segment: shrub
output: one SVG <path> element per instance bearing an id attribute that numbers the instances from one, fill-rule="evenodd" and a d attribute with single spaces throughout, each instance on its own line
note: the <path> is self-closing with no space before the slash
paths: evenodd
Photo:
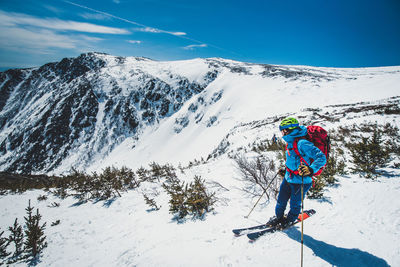
<path id="1" fill-rule="evenodd" d="M 327 183 L 326 184 L 325 180 L 320 177 L 316 178 L 313 178 L 313 185 L 307 193 L 307 196 L 311 199 L 319 199 L 323 197 L 323 192 L 325 187 Z"/>
<path id="2" fill-rule="evenodd" d="M 120 169 L 113 167 L 108 167 L 99 174 L 95 172 L 90 175 L 74 170 L 73 169 L 71 174 L 65 177 L 57 183 L 57 187 L 52 193 L 62 198 L 72 195 L 81 201 L 86 201 L 95 199 L 100 200 L 105 200 L 116 197 L 120 197 L 122 192 L 126 192 L 127 190 L 136 188 L 140 186 L 140 182 L 133 171 L 127 167 L 123 167 Z"/>
<path id="3" fill-rule="evenodd" d="M 276 168 L 274 162 L 270 159 L 261 155 L 252 160 L 248 160 L 245 156 L 241 155 L 234 158 L 237 165 L 237 167 L 242 177 L 242 180 L 246 183 L 244 190 L 249 193 L 255 195 L 260 195 L 259 189 L 262 189 L 262 193 L 266 193 L 268 200 L 272 196 L 276 198 L 279 191 L 279 180 L 276 175 Z"/>
<path id="4" fill-rule="evenodd" d="M 39 258 L 43 251 L 47 246 L 46 237 L 44 234 L 44 230 L 46 226 L 46 223 L 40 225 L 41 216 L 39 213 L 39 209 L 37 209 L 35 216 L 33 213 L 34 208 L 30 204 L 30 199 L 29 204 L 26 209 L 27 215 L 25 218 L 25 233 L 26 239 L 24 245 L 25 245 L 24 249 L 25 257 L 29 263 L 34 264 L 38 262 Z"/>
<path id="5" fill-rule="evenodd" d="M 43 201 L 47 200 L 47 196 L 45 195 L 42 195 L 38 196 L 37 200 L 39 201 Z"/>
<path id="6" fill-rule="evenodd" d="M 4 259 L 12 253 L 7 252 L 7 248 L 9 244 L 9 240 L 6 238 L 1 236 L 4 234 L 4 233 L 5 232 L 0 230 L 0 260 L 2 260 Z M 0 264 L 1 266 L 1 261 Z"/>
<path id="7" fill-rule="evenodd" d="M 345 144 L 350 151 L 352 159 L 352 163 L 355 165 L 351 169 L 353 173 L 360 173 L 360 176 L 364 176 L 367 178 L 371 178 L 376 177 L 377 173 L 377 168 L 385 166 L 388 162 L 390 158 L 389 151 L 384 147 L 383 143 L 382 134 L 381 130 L 376 126 L 371 137 L 361 137 L 361 142 L 349 143 Z"/>
<path id="8" fill-rule="evenodd" d="M 173 177 L 169 179 L 168 179 L 166 183 L 163 183 L 163 187 L 169 195 L 170 196 L 169 205 L 169 212 L 176 215 L 178 219 L 183 219 L 189 212 L 186 205 L 186 200 L 187 184 L 185 187 L 185 183 L 180 181 L 177 177 Z"/>
<path id="9" fill-rule="evenodd" d="M 52 228 L 53 227 L 56 226 L 60 224 L 60 220 L 57 220 L 51 223 Z"/>
<path id="10" fill-rule="evenodd" d="M 144 199 L 147 205 L 150 206 L 151 209 L 155 210 L 159 210 L 161 207 L 158 206 L 156 202 L 153 198 L 149 198 L 146 194 L 143 194 Z"/>
<path id="11" fill-rule="evenodd" d="M 22 227 L 18 222 L 17 218 L 16 218 L 13 226 L 9 228 L 10 234 L 9 238 L 9 242 L 13 244 L 14 246 L 14 252 L 11 257 L 11 259 L 7 262 L 10 263 L 14 263 L 20 260 L 22 256 L 24 251 L 23 246 L 24 235 L 23 232 Z"/>
<path id="12" fill-rule="evenodd" d="M 274 140 L 276 141 L 272 140 L 271 141 L 267 140 L 262 141 L 259 143 L 254 143 L 252 146 L 252 151 L 260 153 L 260 152 L 271 151 L 278 151 L 285 150 L 286 145 L 282 140 L 278 139 Z"/>
<path id="13" fill-rule="evenodd" d="M 194 178 L 194 182 L 190 183 L 189 187 L 187 191 L 187 204 L 189 212 L 190 213 L 197 217 L 202 217 L 206 212 L 210 212 L 215 201 L 215 193 L 208 193 L 204 183 L 205 181 L 201 179 L 201 177 L 196 175 Z"/>
<path id="14" fill-rule="evenodd" d="M 214 203 L 216 202 L 215 193 L 209 193 L 206 188 L 203 181 L 200 176 L 195 176 L 194 180 L 195 181 L 189 184 L 184 182 L 180 182 L 178 178 L 174 177 L 167 180 L 166 183 L 163 183 L 163 187 L 170 196 L 169 204 L 170 206 L 170 213 L 175 214 L 177 219 L 180 220 L 186 216 L 190 214 L 195 218 L 201 218 L 206 212 L 210 212 Z"/>
<path id="15" fill-rule="evenodd" d="M 345 167 L 345 160 L 343 156 L 340 160 L 339 157 L 340 154 L 335 151 L 337 150 L 331 149 L 329 157 L 326 165 L 323 171 L 319 177 L 318 176 L 319 179 L 324 181 L 326 185 L 331 185 L 335 184 L 338 180 L 334 176 L 338 174 L 342 175 L 346 174 Z M 342 152 L 344 151 L 340 150 L 338 150 Z"/>

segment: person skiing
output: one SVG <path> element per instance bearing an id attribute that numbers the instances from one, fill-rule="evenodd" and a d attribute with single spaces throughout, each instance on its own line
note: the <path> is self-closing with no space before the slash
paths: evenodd
<path id="1" fill-rule="evenodd" d="M 277 138 L 275 132 L 272 138 L 272 143 L 275 144 L 277 143 Z"/>
<path id="2" fill-rule="evenodd" d="M 327 160 L 325 154 L 311 142 L 303 138 L 303 137 L 307 135 L 307 128 L 304 126 L 300 126 L 298 120 L 292 117 L 288 117 L 281 121 L 279 128 L 283 136 L 282 138 L 287 142 L 286 157 L 286 168 L 278 171 L 279 175 L 283 176 L 283 180 L 281 184 L 275 209 L 275 216 L 271 218 L 267 224 L 274 226 L 278 226 L 281 228 L 285 228 L 293 224 L 296 220 L 301 210 L 301 191 L 302 181 L 304 186 L 303 193 L 303 198 L 312 185 L 312 175 L 325 165 Z M 297 147 L 302 157 L 306 162 L 306 164 L 304 164 L 299 156 L 295 152 L 293 148 L 293 144 L 296 138 L 300 138 L 297 142 Z M 289 200 L 290 198 L 290 209 L 288 214 L 284 217 L 284 213 Z M 311 158 L 314 161 L 311 163 Z"/>

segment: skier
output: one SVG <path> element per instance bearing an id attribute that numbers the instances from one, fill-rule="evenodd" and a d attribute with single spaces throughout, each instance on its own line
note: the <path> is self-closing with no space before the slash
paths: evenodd
<path id="1" fill-rule="evenodd" d="M 303 158 L 307 163 L 307 165 L 302 162 L 300 158 L 295 152 L 293 148 L 293 144 L 296 138 L 301 138 L 307 135 L 307 128 L 304 126 L 300 126 L 298 120 L 289 116 L 281 122 L 279 128 L 283 136 L 283 139 L 287 142 L 286 159 L 286 169 L 279 170 L 279 175 L 283 176 L 283 180 L 281 184 L 276 206 L 275 209 L 275 216 L 270 219 L 268 223 L 273 226 L 277 226 L 283 229 L 293 224 L 296 220 L 301 210 L 301 186 L 303 181 L 304 190 L 303 191 L 303 198 L 312 185 L 312 175 L 325 165 L 326 161 L 326 157 L 323 152 L 311 142 L 305 139 L 299 139 L 297 143 L 298 150 Z M 286 208 L 288 200 L 290 199 L 290 209 L 288 215 L 284 217 L 284 212 Z M 311 163 L 311 158 L 314 161 Z"/>
<path id="2" fill-rule="evenodd" d="M 272 143 L 275 144 L 277 143 L 277 138 L 275 133 L 272 138 Z"/>

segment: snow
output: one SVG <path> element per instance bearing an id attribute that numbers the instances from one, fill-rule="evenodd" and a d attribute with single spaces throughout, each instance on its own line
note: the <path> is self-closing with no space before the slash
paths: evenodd
<path id="1" fill-rule="evenodd" d="M 297 67 L 290 67 L 297 71 L 304 71 L 310 69 L 337 77 L 332 80 L 314 81 L 310 79 L 304 81 L 297 79 L 291 80 L 281 77 L 275 78 L 263 77 L 259 75 L 245 75 L 224 70 L 217 77 L 200 95 L 195 95 L 176 113 L 160 122 L 160 125 L 146 130 L 140 137 L 139 141 L 127 139 L 118 146 L 107 156 L 91 165 L 88 170 L 99 170 L 104 166 L 127 166 L 131 168 L 137 168 L 153 161 L 162 163 L 185 164 L 194 159 L 206 158 L 224 137 L 228 131 L 240 123 L 263 119 L 267 117 L 291 113 L 297 113 L 306 108 L 316 108 L 329 105 L 344 104 L 388 98 L 399 94 L 400 74 L 400 67 L 389 67 L 365 69 L 301 68 Z M 180 118 L 187 118 L 189 122 L 178 134 L 174 134 L 173 130 L 175 121 Z M 191 103 L 200 107 L 194 112 L 188 112 Z M 213 102 L 213 97 L 217 94 L 223 94 L 219 100 Z M 205 104 L 199 105 L 199 97 L 203 97 Z M 202 116 L 202 120 L 197 123 L 196 116 Z M 258 70 L 260 65 L 250 67 Z M 210 128 L 210 120 L 215 120 Z M 62 172 L 61 168 L 55 172 Z M 176 65 L 183 64 L 179 61 Z"/>
<path id="2" fill-rule="evenodd" d="M 232 180 L 236 175 L 232 171 L 231 163 L 227 159 L 209 164 L 202 168 L 202 172 L 208 178 L 219 179 L 230 190 L 218 196 L 229 199 L 227 204 L 220 203 L 213 214 L 208 214 L 205 220 L 189 220 L 179 225 L 168 212 L 166 199 L 157 199 L 163 206 L 160 211 L 148 211 L 139 191 L 130 191 L 110 204 L 103 202 L 79 204 L 72 197 L 62 201 L 51 196 L 46 202 L 37 202 L 36 197 L 44 193 L 39 190 L 30 191 L 20 195 L 10 195 L 1 197 L 1 225 L 2 229 L 12 224 L 15 217 L 22 221 L 29 198 L 34 206 L 39 208 L 44 220 L 48 223 L 46 233 L 49 244 L 39 266 L 266 266 L 291 266 L 298 265 L 300 261 L 300 225 L 286 231 L 265 236 L 251 244 L 246 237 L 234 237 L 230 229 L 262 223 L 273 213 L 274 202 L 257 206 L 248 220 L 244 218 L 256 200 L 245 197 L 242 192 L 232 185 Z M 353 175 L 339 178 L 339 185 L 328 190 L 324 201 L 306 200 L 305 207 L 317 210 L 317 214 L 304 222 L 304 266 L 396 266 L 400 264 L 398 243 L 400 232 L 398 192 L 400 183 L 398 170 L 393 178 L 381 177 L 376 181 L 370 181 Z M 59 208 L 50 208 L 46 206 L 54 201 L 62 203 Z M 62 221 L 60 225 L 52 227 L 48 225 L 58 219 Z"/>
<path id="3" fill-rule="evenodd" d="M 218 200 L 214 211 L 207 214 L 203 220 L 186 219 L 182 224 L 174 220 L 168 209 L 168 197 L 159 184 L 144 183 L 137 189 L 123 193 L 122 197 L 107 201 L 80 203 L 72 197 L 61 200 L 49 194 L 47 201 L 38 201 L 36 197 L 47 193 L 41 190 L 33 190 L 20 194 L 11 194 L 0 196 L 0 226 L 3 231 L 11 226 L 17 217 L 21 224 L 29 199 L 33 206 L 40 209 L 43 222 L 47 222 L 46 232 L 48 244 L 38 266 L 245 266 L 295 266 L 300 264 L 300 225 L 285 231 L 267 235 L 251 244 L 245 236 L 237 237 L 233 236 L 231 229 L 263 223 L 274 214 L 275 200 L 265 201 L 257 206 L 249 218 L 245 218 L 257 200 L 242 191 L 243 183 L 233 160 L 224 154 L 204 164 L 177 172 L 180 179 L 190 182 L 196 174 L 205 179 L 211 191 L 217 191 Z M 281 66 L 286 69 L 297 71 L 307 69 L 314 73 L 330 73 L 337 78 L 330 81 L 292 80 L 281 77 L 272 78 L 224 71 L 199 95 L 195 95 L 175 114 L 162 120 L 159 124 L 144 129 L 138 140 L 127 138 L 105 158 L 97 161 L 86 171 L 98 171 L 110 165 L 130 167 L 134 170 L 151 162 L 179 164 L 206 157 L 224 140 L 229 142 L 228 151 L 240 152 L 252 142 L 268 139 L 278 132 L 275 124 L 269 122 L 267 117 L 280 116 L 291 113 L 297 116 L 310 116 L 314 113 L 303 109 L 318 107 L 339 118 L 336 123 L 323 122 L 323 126 L 329 129 L 364 121 L 384 123 L 389 122 L 400 127 L 399 115 L 355 114 L 341 114 L 341 107 L 326 107 L 327 105 L 348 104 L 361 102 L 386 103 L 388 99 L 399 95 L 400 67 L 353 69 L 320 68 L 300 66 Z M 337 176 L 338 182 L 335 186 L 327 187 L 322 200 L 305 199 L 305 209 L 314 209 L 318 212 L 304 223 L 304 266 L 400 266 L 400 204 L 398 197 L 400 186 L 400 170 L 387 168 L 388 175 L 370 180 L 353 175 Z M 202 59 L 170 63 L 126 58 L 125 66 L 139 64 L 155 77 L 166 78 L 170 70 L 194 81 L 199 81 L 209 69 Z M 160 210 L 149 210 L 143 199 L 143 193 L 154 195 Z M 187 117 L 189 124 L 178 133 L 174 129 L 177 119 Z M 63 169 L 79 159 L 73 155 L 64 162 Z M 260 73 L 261 65 L 248 65 L 252 73 Z M 97 119 L 100 123 L 104 113 L 104 103 L 101 103 Z M 189 111 L 190 104 L 198 104 L 198 109 L 194 113 Z M 60 202 L 60 208 L 49 207 L 52 202 Z M 62 221 L 59 225 L 49 226 L 56 220 Z M 225 189 L 215 186 L 212 182 L 220 183 Z M 199 115 L 203 116 L 201 122 L 195 123 Z M 239 63 L 226 60 L 227 64 L 234 65 Z M 204 104 L 199 104 L 199 97 L 204 98 Z M 22 262 L 14 266 L 26 266 Z M 102 126 L 98 123 L 96 131 Z M 211 124 L 212 117 L 217 119 Z"/>

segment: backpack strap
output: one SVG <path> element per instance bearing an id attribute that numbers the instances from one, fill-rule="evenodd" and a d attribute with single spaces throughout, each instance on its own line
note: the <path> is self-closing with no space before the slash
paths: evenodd
<path id="1" fill-rule="evenodd" d="M 301 155 L 298 149 L 298 141 L 301 139 L 307 139 L 304 137 L 296 137 L 293 143 L 293 149 L 295 152 L 298 157 L 299 155 L 300 161 L 300 162 L 304 163 L 306 166 L 310 166 L 309 165 L 306 161 Z M 298 170 L 293 171 L 286 166 L 286 170 L 290 173 L 290 175 L 296 174 L 294 175 L 299 175 L 299 174 Z M 312 183 L 313 183 L 312 187 L 315 187 L 315 183 L 314 176 L 312 176 Z M 286 149 L 288 149 L 287 146 Z"/>
<path id="2" fill-rule="evenodd" d="M 288 147 L 288 143 L 286 146 L 286 150 L 288 151 L 289 157 L 290 155 L 290 150 L 294 150 L 296 154 L 296 155 L 300 157 L 300 161 L 305 163 L 308 166 L 307 162 L 304 159 L 301 155 L 298 149 L 298 148 L 297 144 L 299 139 L 304 139 L 300 137 L 297 138 L 296 137 L 293 143 L 293 149 L 289 149 Z M 289 169 L 286 165 L 286 170 L 290 173 L 291 177 L 293 174 L 298 175 L 300 175 L 299 174 L 298 170 L 293 170 Z"/>
<path id="3" fill-rule="evenodd" d="M 295 151 L 296 155 L 300 157 L 300 161 L 304 163 L 305 165 L 309 166 L 307 162 L 305 160 L 301 155 L 298 149 L 298 141 L 301 139 L 306 139 L 304 138 L 298 138 L 300 137 L 296 138 L 295 139 L 293 143 L 293 150 Z"/>

